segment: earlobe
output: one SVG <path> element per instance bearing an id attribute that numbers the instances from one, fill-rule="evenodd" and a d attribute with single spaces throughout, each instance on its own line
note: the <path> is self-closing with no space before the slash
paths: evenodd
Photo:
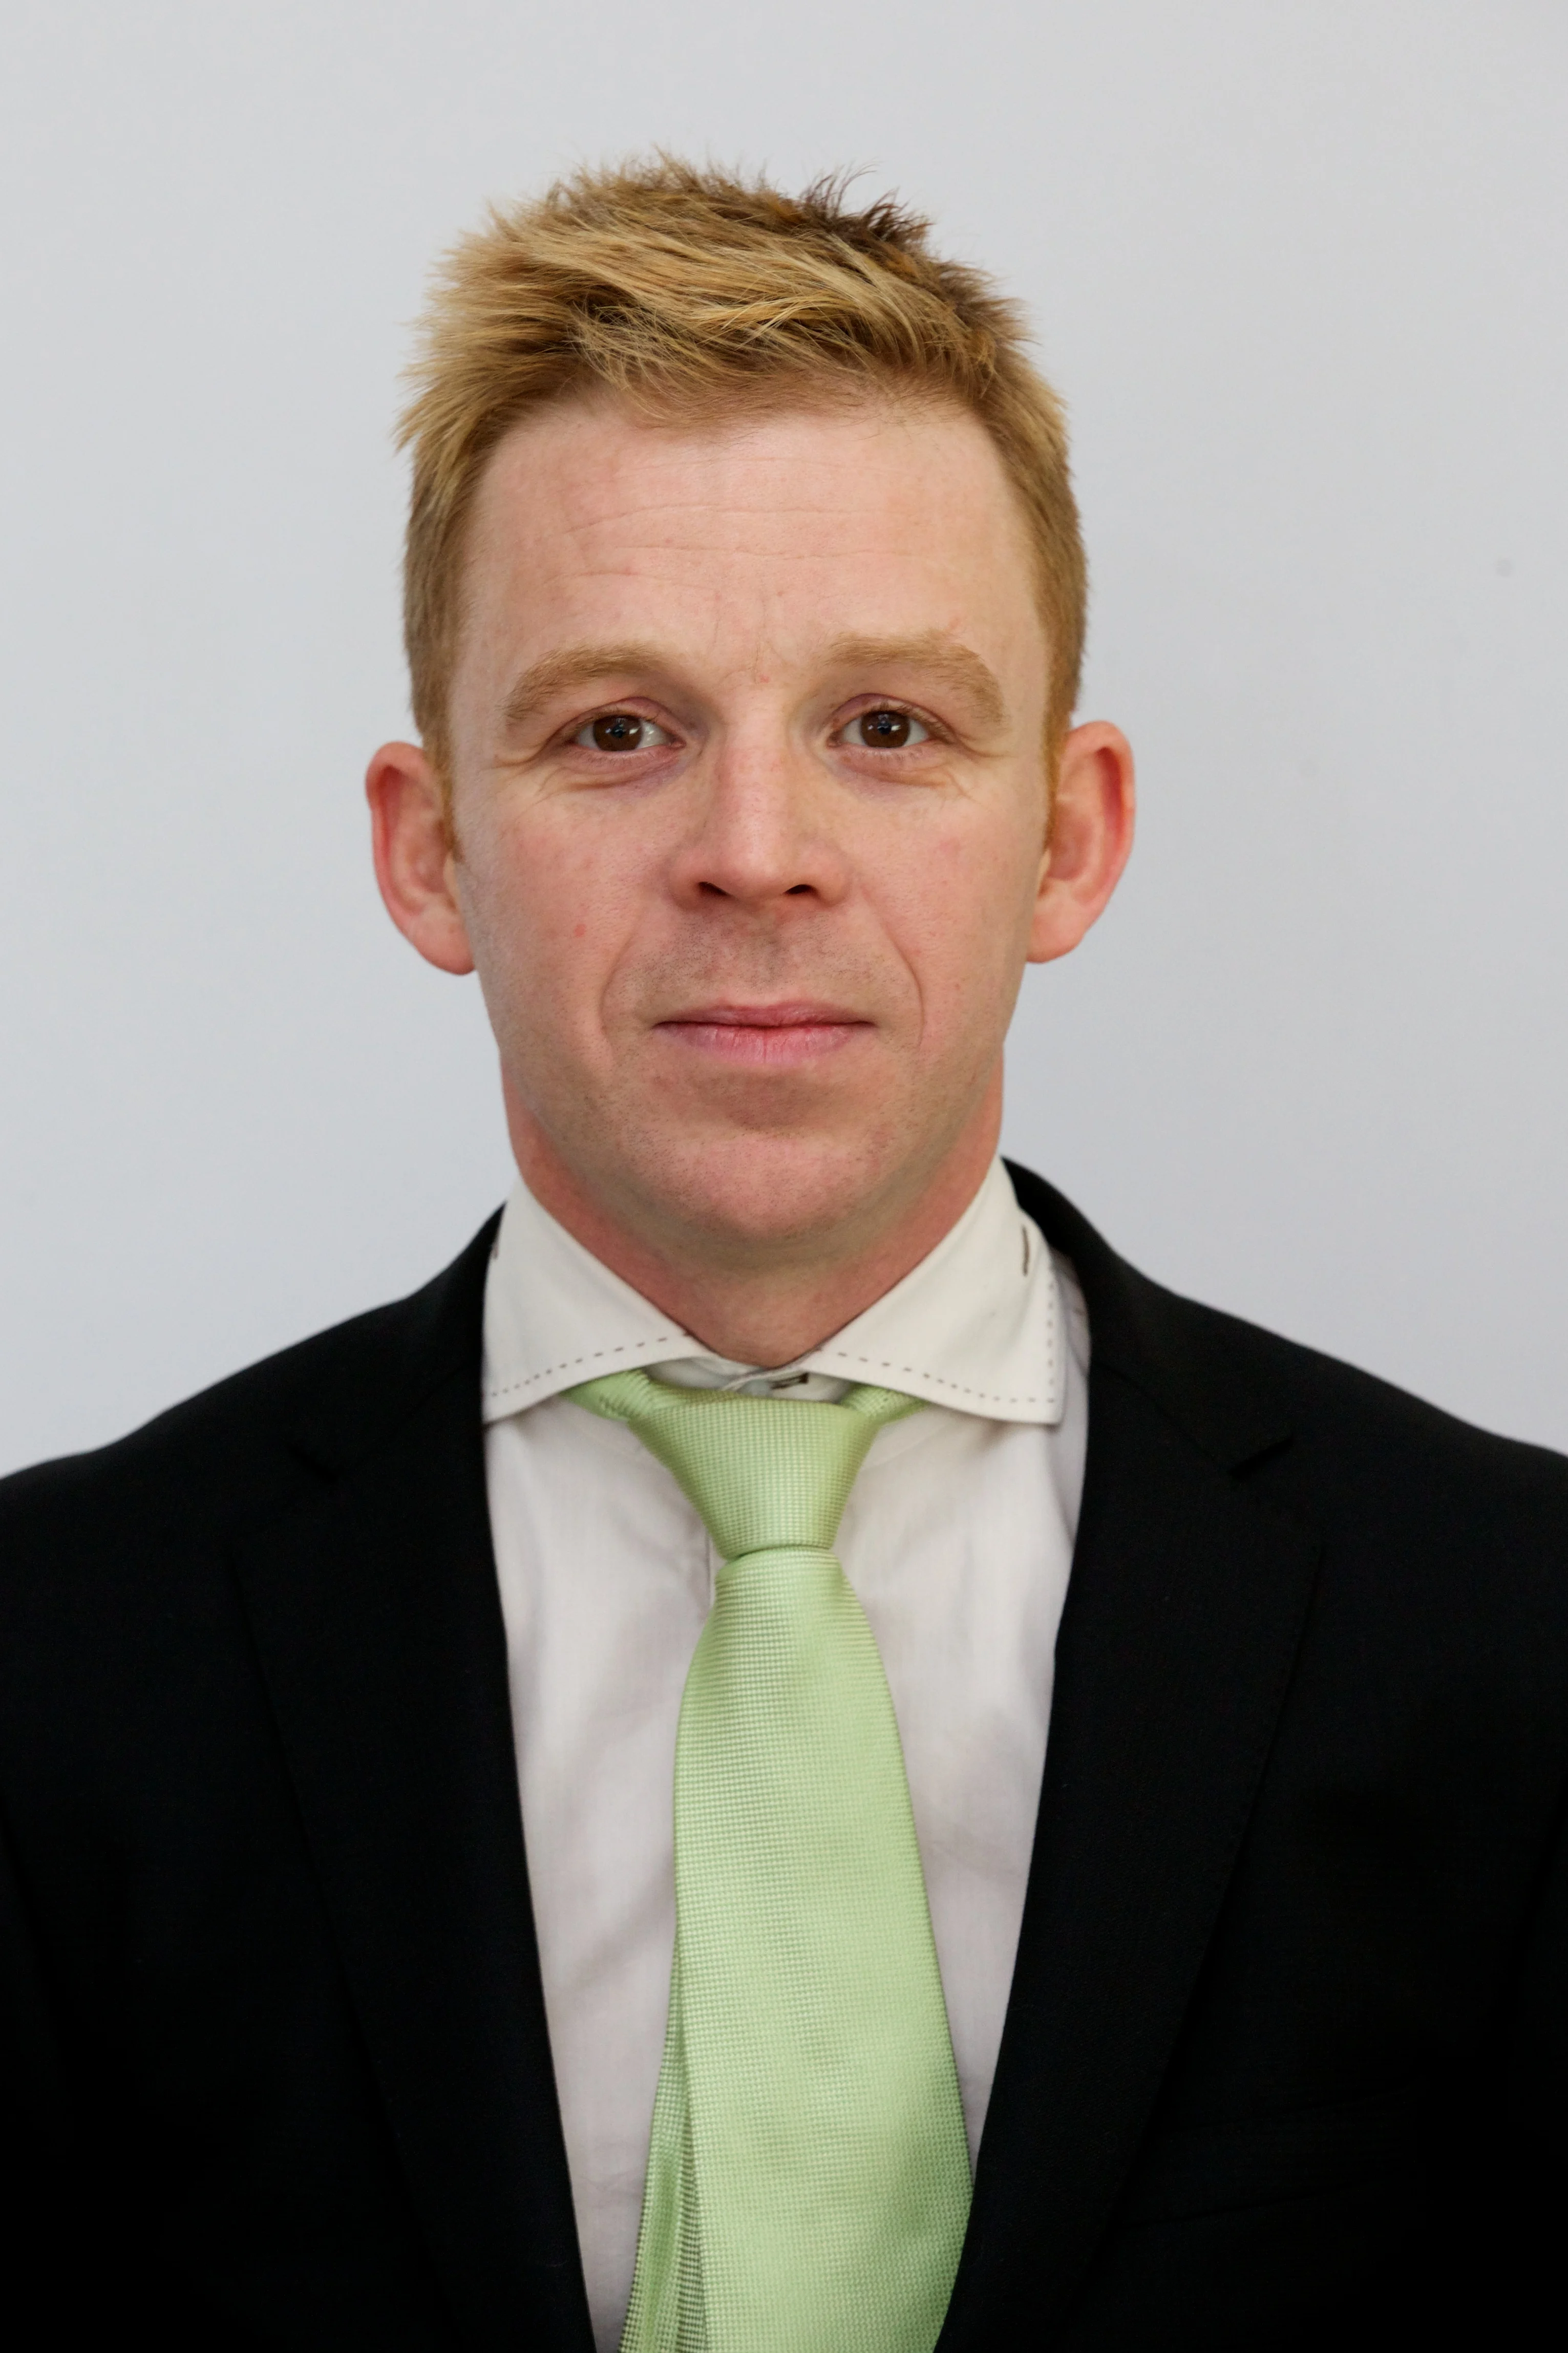
<path id="1" fill-rule="evenodd" d="M 383 745 L 371 758 L 364 786 L 372 818 L 373 854 L 380 893 L 394 923 L 423 956 L 438 968 L 459 976 L 473 971 L 474 963 L 460 910 L 451 888 L 452 847 L 446 798 L 437 775 L 421 746 L 395 742 Z"/>
<path id="2" fill-rule="evenodd" d="M 1121 732 L 1106 722 L 1090 722 L 1071 731 L 1064 743 L 1053 799 L 1050 832 L 1032 925 L 1028 961 L 1037 963 L 1054 960 L 1077 946 L 1106 905 L 1124 869 L 1132 843 L 1135 810 L 1134 766 L 1131 747 Z"/>

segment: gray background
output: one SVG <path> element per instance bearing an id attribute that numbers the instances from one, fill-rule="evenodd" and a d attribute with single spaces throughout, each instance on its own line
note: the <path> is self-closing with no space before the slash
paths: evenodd
<path id="1" fill-rule="evenodd" d="M 562 165 L 658 142 L 801 177 L 850 161 L 931 208 L 951 249 L 994 265 L 1031 306 L 1046 363 L 1070 401 L 1096 596 L 1085 712 L 1124 723 L 1142 754 L 1143 837 L 1121 897 L 1079 956 L 1029 979 L 1012 1044 L 1008 1143 L 1068 1189 L 1116 1243 L 1163 1279 L 1363 1364 L 1488 1425 L 1568 1446 L 1564 698 L 1568 12 L 1555 0 L 901 0 L 498 5 L 497 0 L 139 0 L 139 5 L 9 3 L 0 87 L 5 913 L 0 917 L 0 1466 L 103 1440 L 229 1368 L 426 1278 L 501 1196 L 509 1177 L 489 1046 L 475 987 L 428 972 L 391 932 L 374 893 L 359 780 L 368 751 L 407 724 L 395 611 L 403 477 L 388 444 L 407 331 L 430 260 L 489 196 L 535 187 Z"/>

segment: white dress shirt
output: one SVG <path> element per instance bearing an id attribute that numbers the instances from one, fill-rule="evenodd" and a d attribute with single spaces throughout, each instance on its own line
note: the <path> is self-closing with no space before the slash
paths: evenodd
<path id="1" fill-rule="evenodd" d="M 554 2068 L 596 2345 L 615 2353 L 629 2297 L 653 2102 L 662 2051 L 674 1934 L 672 1791 L 676 1727 L 685 1676 L 711 1601 L 717 1556 L 695 1508 L 630 1430 L 582 1409 L 559 1392 L 608 1371 L 646 1366 L 676 1383 L 835 1400 L 858 1380 L 901 1389 L 930 1406 L 877 1434 L 844 1514 L 837 1551 L 879 1647 L 900 1725 L 972 2154 L 984 2119 L 1014 1963 L 1049 1722 L 1054 1647 L 1076 1535 L 1087 1424 L 1088 1323 L 1070 1266 L 1049 1251 L 996 1161 L 968 1210 L 928 1258 L 871 1307 L 797 1364 L 764 1373 L 713 1356 L 582 1247 L 520 1185 L 506 1207 L 486 1285 L 483 1390 L 488 1494 L 506 1630 L 521 1809 Z"/>

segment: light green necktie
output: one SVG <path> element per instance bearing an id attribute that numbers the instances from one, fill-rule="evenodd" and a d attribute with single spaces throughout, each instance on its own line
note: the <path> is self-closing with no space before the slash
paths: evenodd
<path id="1" fill-rule="evenodd" d="M 919 1401 L 871 1386 L 852 1389 L 840 1405 L 685 1390 L 631 1371 L 568 1392 L 590 1409 L 626 1423 L 672 1472 L 703 1518 L 724 1564 L 683 1693 L 675 1767 L 676 1951 L 632 2295 L 621 2353 L 931 2353 L 950 2300 L 971 2194 L 963 2120 L 899 1735 L 875 1639 L 832 1548 L 851 1486 L 878 1427 L 916 1409 Z"/>

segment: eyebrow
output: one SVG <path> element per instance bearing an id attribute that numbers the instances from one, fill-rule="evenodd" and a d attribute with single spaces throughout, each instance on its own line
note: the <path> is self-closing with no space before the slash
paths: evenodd
<path id="1" fill-rule="evenodd" d="M 968 699 L 983 726 L 998 727 L 1005 718 L 1005 700 L 995 676 L 979 655 L 938 629 L 908 638 L 841 637 L 826 650 L 826 667 L 858 670 L 914 668 L 933 675 Z M 612 676 L 666 670 L 668 659 L 648 642 L 626 641 L 608 644 L 582 643 L 560 649 L 531 666 L 510 688 L 501 710 L 502 723 L 509 733 L 524 726 L 544 706 L 562 693 Z"/>
<path id="2" fill-rule="evenodd" d="M 509 733 L 523 726 L 543 706 L 562 693 L 615 674 L 641 673 L 667 669 L 668 663 L 656 648 L 647 643 L 627 641 L 604 644 L 582 643 L 560 649 L 530 667 L 510 688 L 501 710 L 502 724 Z"/>
<path id="3" fill-rule="evenodd" d="M 1006 707 L 1001 686 L 987 664 L 973 651 L 938 629 L 910 638 L 875 638 L 853 636 L 840 638 L 827 650 L 827 662 L 834 667 L 872 670 L 900 667 L 919 668 L 965 695 L 984 726 L 999 727 L 1005 718 Z"/>

